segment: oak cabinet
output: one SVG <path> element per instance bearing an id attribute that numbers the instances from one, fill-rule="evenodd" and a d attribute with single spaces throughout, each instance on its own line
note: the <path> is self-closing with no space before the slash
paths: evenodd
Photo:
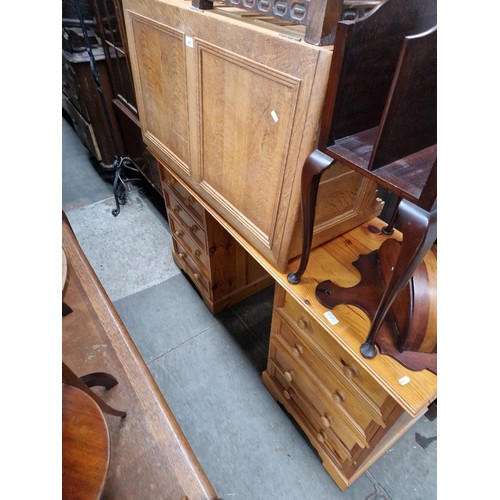
<path id="1" fill-rule="evenodd" d="M 315 147 L 332 54 L 332 47 L 318 47 L 281 36 L 280 32 L 254 23 L 235 9 L 218 9 L 202 12 L 192 9 L 190 3 L 180 0 L 123 0 L 130 56 L 144 141 L 154 154 L 170 166 L 184 182 L 277 268 L 284 269 L 291 257 L 300 254 L 300 180 L 303 162 Z M 381 209 L 374 184 L 339 164 L 323 179 L 320 188 L 313 246 L 322 243 L 378 215 Z"/>

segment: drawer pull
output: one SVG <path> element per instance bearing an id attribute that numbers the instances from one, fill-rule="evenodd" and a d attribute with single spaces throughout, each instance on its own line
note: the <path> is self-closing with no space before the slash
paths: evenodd
<path id="1" fill-rule="evenodd" d="M 167 180 L 167 184 L 169 187 L 173 187 L 175 183 L 175 180 L 172 178 L 168 178 Z"/>
<path id="2" fill-rule="evenodd" d="M 301 345 L 297 344 L 292 348 L 292 352 L 295 357 L 299 357 L 303 352 L 303 349 Z"/>
<path id="3" fill-rule="evenodd" d="M 199 227 L 198 226 L 193 224 L 190 228 L 191 233 L 195 234 L 199 229 Z"/>
<path id="4" fill-rule="evenodd" d="M 285 371 L 284 374 L 285 379 L 289 382 L 292 382 L 294 377 L 294 374 L 292 370 L 288 370 L 290 371 Z"/>
<path id="5" fill-rule="evenodd" d="M 298 327 L 302 330 L 307 330 L 310 326 L 309 320 L 307 318 L 303 317 L 297 321 L 297 323 Z"/>
<path id="6" fill-rule="evenodd" d="M 176 236 L 181 237 L 184 235 L 183 231 L 177 230 L 176 229 L 175 234 Z"/>
<path id="7" fill-rule="evenodd" d="M 184 252 L 180 252 L 179 251 L 178 256 L 180 259 L 185 259 L 186 255 Z"/>
<path id="8" fill-rule="evenodd" d="M 199 258 L 202 254 L 202 252 L 198 249 L 196 249 L 194 253 L 197 258 Z"/>
<path id="9" fill-rule="evenodd" d="M 195 201 L 193 197 L 190 195 L 185 199 L 185 203 L 187 206 L 191 206 L 194 202 Z"/>
<path id="10" fill-rule="evenodd" d="M 177 206 L 173 207 L 173 211 L 176 213 L 179 213 L 181 211 L 181 207 L 179 205 L 175 205 Z"/>
<path id="11" fill-rule="evenodd" d="M 330 415 L 328 414 L 324 414 L 326 415 L 321 416 L 321 423 L 325 428 L 329 428 L 330 427 L 332 423 L 332 419 Z"/>
<path id="12" fill-rule="evenodd" d="M 335 403 L 340 404 L 344 402 L 345 400 L 345 396 L 341 391 L 337 390 L 332 396 L 333 399 Z"/>
<path id="13" fill-rule="evenodd" d="M 283 394 L 285 398 L 285 399 L 290 400 L 291 398 L 291 393 L 286 390 L 285 391 L 284 389 Z"/>
<path id="14" fill-rule="evenodd" d="M 320 443 L 324 443 L 326 439 L 326 435 L 324 431 L 322 430 L 320 430 L 317 434 L 317 439 Z"/>
<path id="15" fill-rule="evenodd" d="M 341 361 L 344 366 L 343 371 L 343 372 L 347 379 L 353 379 L 358 373 L 358 371 L 356 367 L 352 365 L 349 365 L 342 360 Z"/>
<path id="16" fill-rule="evenodd" d="M 194 273 L 194 278 L 199 281 L 201 277 L 200 274 L 196 273 Z"/>

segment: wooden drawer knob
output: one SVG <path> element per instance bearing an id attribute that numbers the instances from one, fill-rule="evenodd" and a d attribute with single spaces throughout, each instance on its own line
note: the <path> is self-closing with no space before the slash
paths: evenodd
<path id="1" fill-rule="evenodd" d="M 299 357 L 303 352 L 303 349 L 301 345 L 297 344 L 292 348 L 292 352 L 295 357 Z"/>
<path id="2" fill-rule="evenodd" d="M 326 414 L 321 417 L 321 423 L 325 428 L 329 428 L 330 427 L 332 423 L 332 419 L 330 415 L 328 414 Z"/>
<path id="3" fill-rule="evenodd" d="M 175 183 L 175 180 L 172 178 L 168 178 L 167 180 L 167 184 L 169 187 L 173 187 Z"/>
<path id="4" fill-rule="evenodd" d="M 341 391 L 337 390 L 332 396 L 333 399 L 335 403 L 340 404 L 344 402 L 345 398 L 345 396 Z"/>
<path id="5" fill-rule="evenodd" d="M 202 252 L 198 249 L 196 249 L 194 253 L 194 254 L 198 259 L 202 254 Z"/>
<path id="6" fill-rule="evenodd" d="M 173 210 L 175 213 L 179 213 L 181 209 L 182 208 L 178 205 L 177 204 L 174 208 L 173 206 Z"/>
<path id="7" fill-rule="evenodd" d="M 194 278 L 199 281 L 201 277 L 200 274 L 196 273 L 194 273 Z"/>
<path id="8" fill-rule="evenodd" d="M 294 377 L 294 374 L 292 370 L 288 370 L 290 371 L 285 371 L 284 374 L 285 379 L 289 382 L 292 382 Z"/>
<path id="9" fill-rule="evenodd" d="M 190 228 L 190 230 L 194 235 L 199 229 L 199 227 L 198 226 L 193 224 Z"/>
<path id="10" fill-rule="evenodd" d="M 190 195 L 185 199 L 185 203 L 187 206 L 191 206 L 194 202 L 195 201 L 193 197 Z"/>
<path id="11" fill-rule="evenodd" d="M 284 389 L 283 394 L 285 398 L 285 399 L 290 400 L 291 398 L 291 394 L 286 389 L 285 391 Z"/>
<path id="12" fill-rule="evenodd" d="M 345 365 L 343 369 L 343 372 L 347 379 L 353 379 L 357 374 L 358 373 L 357 368 L 351 365 Z"/>
<path id="13" fill-rule="evenodd" d="M 175 234 L 176 236 L 181 237 L 184 235 L 183 231 L 177 230 L 176 229 Z"/>
<path id="14" fill-rule="evenodd" d="M 320 430 L 317 434 L 317 439 L 320 443 L 324 443 L 326 439 L 326 435 L 324 431 L 322 430 Z"/>
<path id="15" fill-rule="evenodd" d="M 179 251 L 178 256 L 180 259 L 185 259 L 186 255 L 184 252 L 180 252 Z"/>
<path id="16" fill-rule="evenodd" d="M 309 328 L 310 326 L 309 320 L 307 318 L 303 317 L 297 321 L 297 323 L 298 327 L 302 330 L 305 330 Z"/>

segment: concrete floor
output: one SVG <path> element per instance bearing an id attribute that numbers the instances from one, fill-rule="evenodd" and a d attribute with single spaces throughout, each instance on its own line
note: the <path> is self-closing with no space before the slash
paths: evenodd
<path id="1" fill-rule="evenodd" d="M 417 443 L 416 435 L 435 438 L 437 434 L 437 419 L 430 411 L 343 494 L 326 472 L 314 450 L 294 422 L 273 399 L 262 384 L 260 377 L 266 365 L 272 306 L 273 286 L 213 317 L 193 287 L 172 261 L 170 235 L 162 198 L 144 182 L 129 186 L 127 201 L 116 218 L 110 213 L 115 206 L 110 175 L 100 173 L 93 165 L 85 148 L 67 122 L 62 119 L 62 204 L 83 249 L 125 324 L 217 493 L 223 499 L 261 500 L 378 499 L 409 500 L 431 500 L 437 498 L 437 443 L 434 439 L 426 446 Z"/>

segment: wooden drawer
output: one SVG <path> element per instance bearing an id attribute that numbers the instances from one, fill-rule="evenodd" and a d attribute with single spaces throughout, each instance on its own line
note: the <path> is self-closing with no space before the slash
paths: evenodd
<path id="1" fill-rule="evenodd" d="M 169 223 L 172 234 L 182 248 L 189 253 L 192 258 L 197 262 L 198 267 L 205 272 L 206 276 L 210 276 L 209 270 L 210 266 L 209 256 L 198 244 L 191 236 L 189 230 L 171 213 L 169 213 Z"/>
<path id="2" fill-rule="evenodd" d="M 189 212 L 190 214 L 199 224 L 204 225 L 205 221 L 205 211 L 201 204 L 195 199 L 183 185 L 174 178 L 159 161 L 159 169 L 163 185 L 167 192 L 172 194 L 176 199 L 184 205 L 185 210 Z"/>
<path id="3" fill-rule="evenodd" d="M 211 291 L 210 282 L 204 274 L 202 269 L 189 255 L 175 237 L 173 239 L 173 255 L 176 262 L 194 281 L 197 287 L 201 288 L 204 293 L 211 297 Z"/>
<path id="4" fill-rule="evenodd" d="M 267 369 L 267 373 L 271 378 L 272 383 L 275 385 L 281 401 L 287 410 L 291 412 L 298 421 L 315 447 L 320 449 L 325 453 L 339 466 L 352 460 L 351 451 L 333 431 L 331 428 L 325 428 L 321 422 L 321 417 L 313 407 L 302 396 L 295 388 L 290 387 L 285 375 L 278 366 L 270 362 Z"/>
<path id="5" fill-rule="evenodd" d="M 368 405 L 353 394 L 350 387 L 344 381 L 344 377 L 336 375 L 328 366 L 321 362 L 308 345 L 299 340 L 285 321 L 278 317 L 273 326 L 273 336 L 292 358 L 295 362 L 310 379 L 314 387 L 319 388 L 326 404 L 335 412 L 344 423 L 352 429 L 353 435 L 357 436 L 360 445 L 366 446 L 370 436 L 366 436 L 366 430 L 372 421 L 376 421 L 378 425 L 382 425 L 380 414 L 376 413 L 377 420 L 374 419 L 372 405 Z"/>
<path id="6" fill-rule="evenodd" d="M 207 238 L 205 228 L 205 224 L 195 220 L 191 215 L 191 211 L 181 202 L 174 196 L 166 191 L 167 208 L 169 215 L 173 214 L 176 218 L 178 222 L 182 223 L 186 234 L 189 234 L 203 252 L 208 253 Z"/>
<path id="7" fill-rule="evenodd" d="M 307 344 L 334 369 L 341 372 L 345 381 L 356 395 L 361 398 L 379 414 L 378 408 L 382 407 L 388 395 L 376 382 L 373 378 L 353 357 L 306 312 L 300 306 L 289 294 L 285 294 L 283 309 L 279 308 L 280 314 L 291 324 L 301 340 Z"/>
<path id="8" fill-rule="evenodd" d="M 324 391 L 322 385 L 317 385 L 315 376 L 310 376 L 310 372 L 294 359 L 288 351 L 288 347 L 283 345 L 274 337 L 271 343 L 269 358 L 283 373 L 288 387 L 300 393 L 303 399 L 313 408 L 319 417 L 319 422 L 323 428 L 327 429 L 331 428 L 350 450 L 356 443 L 362 447 L 369 446 L 363 428 L 355 422 L 341 405 L 336 405 L 328 398 L 328 394 Z"/>

